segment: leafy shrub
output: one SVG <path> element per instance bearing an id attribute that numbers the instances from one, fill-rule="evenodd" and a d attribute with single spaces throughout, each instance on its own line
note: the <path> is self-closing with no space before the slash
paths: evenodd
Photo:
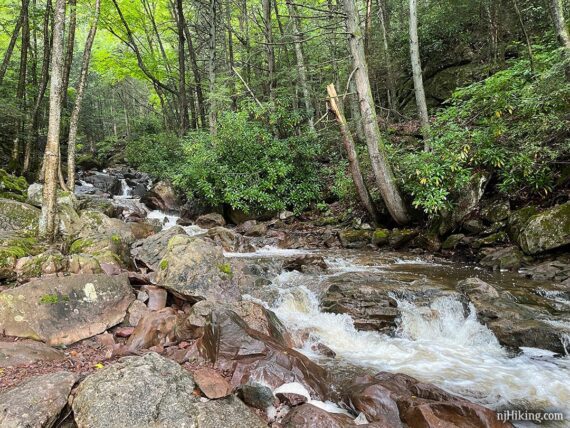
<path id="1" fill-rule="evenodd" d="M 413 196 L 413 205 L 430 214 L 434 214 L 451 205 L 454 199 L 465 187 L 472 175 L 479 171 L 486 171 L 494 176 L 497 190 L 512 197 L 551 192 L 557 175 L 556 164 L 570 155 L 570 148 L 568 114 L 570 110 L 570 85 L 565 81 L 557 50 L 537 50 L 535 54 L 536 76 L 530 74 L 528 61 L 520 60 L 513 62 L 510 67 L 491 76 L 485 80 L 456 91 L 449 107 L 437 113 L 429 138 L 430 152 L 410 151 L 394 148 L 393 156 L 405 191 Z"/>
<path id="2" fill-rule="evenodd" d="M 174 134 L 168 133 L 153 134 L 143 135 L 136 140 L 127 142 L 125 152 L 125 156 L 129 164 L 146 172 L 157 178 L 172 178 L 182 167 L 182 140 Z"/>

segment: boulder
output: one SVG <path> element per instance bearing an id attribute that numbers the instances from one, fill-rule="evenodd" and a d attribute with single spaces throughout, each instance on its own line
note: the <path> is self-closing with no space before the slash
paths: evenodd
<path id="1" fill-rule="evenodd" d="M 246 404 L 250 406 L 261 410 L 265 410 L 269 407 L 275 404 L 276 400 L 273 394 L 273 391 L 268 387 L 255 382 L 253 383 L 248 383 L 241 386 L 240 390 L 240 394 L 243 400 Z"/>
<path id="2" fill-rule="evenodd" d="M 102 272 L 101 265 L 94 256 L 83 254 L 74 254 L 69 257 L 68 266 L 68 272 L 75 274 L 94 274 Z"/>
<path id="3" fill-rule="evenodd" d="M 180 216 L 183 221 L 188 222 L 193 222 L 197 218 L 202 215 L 207 214 L 211 212 L 217 212 L 222 213 L 223 210 L 212 207 L 202 200 L 198 199 L 189 199 L 180 209 Z"/>
<path id="4" fill-rule="evenodd" d="M 6 279 L 14 279 L 16 276 L 15 266 L 18 259 L 23 257 L 35 255 L 42 251 L 43 247 L 37 240 L 32 232 L 28 231 L 22 231 L 18 232 L 10 231 L 0 231 L 0 281 Z"/>
<path id="5" fill-rule="evenodd" d="M 101 190 L 102 192 L 107 193 L 111 195 L 119 195 L 121 192 L 121 184 L 119 179 L 115 176 L 109 175 L 104 173 L 96 172 L 95 174 L 84 176 L 84 181 L 93 185 L 97 189 Z"/>
<path id="6" fill-rule="evenodd" d="M 493 199 L 495 200 L 486 201 L 482 205 L 480 212 L 481 218 L 489 223 L 493 223 L 500 222 L 504 220 L 507 220 L 510 214 L 510 204 L 509 200 L 501 199 Z"/>
<path id="7" fill-rule="evenodd" d="M 530 217 L 520 229 L 520 233 L 515 236 L 515 240 L 526 254 L 532 255 L 555 249 L 570 244 L 570 202 L 553 207 Z"/>
<path id="8" fill-rule="evenodd" d="M 66 405 L 71 390 L 76 381 L 76 375 L 66 372 L 58 372 L 31 378 L 18 386 L 0 394 L 0 426 L 8 428 L 15 427 L 37 428 L 50 427 L 55 424 L 61 412 Z"/>
<path id="9" fill-rule="evenodd" d="M 206 397 L 210 399 L 217 399 L 225 397 L 231 394 L 233 388 L 226 379 L 213 369 L 204 367 L 206 368 L 201 368 L 193 372 L 194 379 L 197 385 Z"/>
<path id="10" fill-rule="evenodd" d="M 282 422 L 282 426 L 286 428 L 335 428 L 356 427 L 357 425 L 348 415 L 337 413 L 330 413 L 322 409 L 311 404 L 303 404 L 303 405 L 293 408 L 285 417 Z"/>
<path id="11" fill-rule="evenodd" d="M 135 299 L 126 274 L 112 277 L 102 274 L 86 274 L 59 278 L 52 277 L 35 280 L 16 288 L 0 292 L 0 332 L 5 335 L 23 337 L 43 341 L 52 346 L 68 345 L 103 332 L 122 321 L 129 305 Z"/>
<path id="12" fill-rule="evenodd" d="M 344 230 L 339 232 L 339 238 L 343 247 L 355 249 L 356 248 L 362 248 L 370 244 L 373 234 L 373 232 L 369 230 L 352 229 L 348 230 Z"/>
<path id="13" fill-rule="evenodd" d="M 464 240 L 465 236 L 464 234 L 455 234 L 451 235 L 442 243 L 441 248 L 444 250 L 452 250 L 454 249 Z"/>
<path id="14" fill-rule="evenodd" d="M 161 210 L 166 212 L 179 210 L 180 204 L 173 187 L 169 182 L 163 181 L 158 181 L 140 200 L 151 209 Z"/>
<path id="15" fill-rule="evenodd" d="M 41 342 L 26 340 L 25 341 L 5 342 L 0 342 L 0 368 L 5 367 L 11 367 L 29 365 L 34 364 L 40 361 L 56 361 L 63 360 L 65 357 L 63 353 Z"/>
<path id="16" fill-rule="evenodd" d="M 211 239 L 217 244 L 223 247 L 224 251 L 234 252 L 253 251 L 253 247 L 250 243 L 249 239 L 234 231 L 221 226 L 216 226 L 208 229 L 206 236 Z"/>
<path id="17" fill-rule="evenodd" d="M 182 227 L 178 226 L 173 227 L 162 231 L 148 237 L 134 242 L 131 248 L 131 255 L 134 260 L 136 265 L 140 266 L 141 262 L 145 266 L 155 271 L 159 270 L 159 264 L 165 255 L 168 249 L 168 243 L 170 239 L 176 235 L 185 235 L 186 233 Z"/>
<path id="18" fill-rule="evenodd" d="M 40 183 L 34 183 L 29 186 L 27 193 L 27 202 L 31 205 L 41 208 L 42 207 L 43 191 L 43 185 Z M 57 194 L 57 203 L 58 207 L 64 205 L 72 207 L 75 211 L 79 208 L 79 203 L 75 195 L 70 192 L 58 189 Z"/>
<path id="19" fill-rule="evenodd" d="M 349 388 L 348 400 L 355 411 L 363 413 L 368 421 L 384 426 L 397 428 L 403 426 L 402 421 L 410 427 L 434 428 L 453 427 L 512 428 L 511 423 L 499 421 L 496 412 L 453 395 L 431 384 L 423 383 L 407 375 L 381 372 L 373 376 L 367 375 L 356 378 Z"/>
<path id="20" fill-rule="evenodd" d="M 508 247 L 496 250 L 486 255 L 479 263 L 483 266 L 488 267 L 494 270 L 518 270 L 521 266 L 524 256 L 518 248 L 513 246 Z"/>
<path id="21" fill-rule="evenodd" d="M 393 229 L 389 237 L 389 245 L 393 248 L 398 249 L 404 246 L 408 243 L 418 235 L 418 231 L 410 229 Z"/>
<path id="22" fill-rule="evenodd" d="M 323 271 L 327 269 L 328 267 L 323 257 L 318 255 L 311 254 L 307 254 L 298 256 L 285 260 L 283 265 L 283 269 L 287 271 L 296 271 L 306 273 L 318 273 Z"/>
<path id="23" fill-rule="evenodd" d="M 391 233 L 389 229 L 385 229 L 381 228 L 379 229 L 375 229 L 372 234 L 372 243 L 377 246 L 379 247 L 383 246 L 388 245 L 390 236 Z"/>
<path id="24" fill-rule="evenodd" d="M 168 295 L 167 291 L 159 287 L 149 285 L 143 287 L 144 292 L 146 292 L 148 296 L 148 301 L 147 305 L 149 309 L 153 311 L 157 311 L 162 309 L 166 307 L 166 304 Z"/>
<path id="25" fill-rule="evenodd" d="M 139 324 L 140 320 L 149 312 L 149 310 L 145 303 L 137 299 L 132 302 L 129 306 L 127 310 L 127 315 L 125 321 L 128 326 L 135 327 Z"/>
<path id="26" fill-rule="evenodd" d="M 197 225 L 203 228 L 209 229 L 215 227 L 223 227 L 226 223 L 224 218 L 221 214 L 215 213 L 210 213 L 203 215 L 199 216 L 196 220 L 196 225 Z"/>
<path id="27" fill-rule="evenodd" d="M 497 232 L 485 237 L 477 239 L 472 243 L 472 247 L 476 249 L 484 247 L 495 246 L 500 244 L 504 244 L 509 242 L 509 238 L 506 232 L 502 231 Z"/>
<path id="28" fill-rule="evenodd" d="M 230 427 L 243 428 L 261 428 L 267 426 L 236 397 L 232 396 L 222 399 L 203 402 L 194 393 L 195 384 L 191 374 L 176 363 L 151 352 L 141 357 L 125 357 L 117 363 L 89 375 L 78 387 L 72 405 L 73 411 L 78 428 L 101 427 L 146 428 L 160 427 L 165 428 L 193 427 L 210 428 Z"/>
<path id="29" fill-rule="evenodd" d="M 204 335 L 196 344 L 200 354 L 205 358 L 215 364 L 216 368 L 228 373 L 231 377 L 231 384 L 236 387 L 262 379 L 265 385 L 274 389 L 286 383 L 299 382 L 316 398 L 325 399 L 330 395 L 328 375 L 326 371 L 295 350 L 288 348 L 267 336 L 248 327 L 246 323 L 233 311 L 226 309 L 217 309 L 212 312 L 204 329 Z"/>
<path id="30" fill-rule="evenodd" d="M 177 321 L 177 314 L 175 310 L 169 307 L 155 312 L 149 312 L 145 313 L 137 324 L 133 332 L 130 336 L 127 342 L 127 347 L 131 352 L 143 349 L 148 349 L 154 346 L 162 346 L 175 342 L 176 336 L 175 328 Z"/>
<path id="31" fill-rule="evenodd" d="M 227 217 L 230 223 L 238 225 L 250 220 L 255 220 L 264 221 L 269 220 L 274 217 L 275 213 L 267 211 L 263 212 L 256 212 L 252 211 L 246 212 L 239 209 L 235 209 L 231 207 L 227 207 Z"/>
<path id="32" fill-rule="evenodd" d="M 37 255 L 20 258 L 15 265 L 15 270 L 18 280 L 22 282 L 26 281 L 30 279 L 39 277 L 45 274 L 47 275 L 65 271 L 67 271 L 68 261 L 58 250 L 50 249 L 45 252 Z"/>
<path id="33" fill-rule="evenodd" d="M 29 230 L 33 230 L 37 228 L 39 222 L 40 210 L 34 206 L 21 202 L 9 199 L 0 199 L 0 230 L 5 231 L 18 231 L 24 229 Z"/>
<path id="34" fill-rule="evenodd" d="M 206 299 L 225 302 L 236 301 L 241 297 L 236 283 L 233 279 L 233 273 L 232 268 L 223 255 L 223 250 L 209 241 L 184 235 L 176 235 L 169 240 L 166 253 L 159 264 L 159 269 L 157 273 L 156 282 L 168 290 L 179 296 L 192 302 Z"/>

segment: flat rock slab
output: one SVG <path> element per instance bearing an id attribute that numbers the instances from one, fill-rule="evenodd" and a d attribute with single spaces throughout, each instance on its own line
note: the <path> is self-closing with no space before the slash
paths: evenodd
<path id="1" fill-rule="evenodd" d="M 58 372 L 32 378 L 18 386 L 0 394 L 0 426 L 4 428 L 38 428 L 50 426 L 55 422 L 58 416 L 67 403 L 68 397 L 72 388 L 76 381 L 76 375 L 66 372 Z"/>
<path id="2" fill-rule="evenodd" d="M 20 366 L 33 364 L 39 361 L 57 361 L 64 358 L 64 354 L 41 342 L 31 341 L 22 341 L 20 342 L 0 342 L 0 368 Z"/>
<path id="3" fill-rule="evenodd" d="M 207 398 L 214 399 L 222 398 L 227 396 L 231 393 L 232 387 L 227 380 L 216 371 L 209 368 L 201 368 L 194 372 L 194 378 L 197 385 Z"/>
<path id="4" fill-rule="evenodd" d="M 60 278 L 54 277 L 38 279 L 16 288 L 0 293 L 0 332 L 6 335 L 28 338 L 45 342 L 50 346 L 68 345 L 101 333 L 122 321 L 129 305 L 135 299 L 126 274 L 111 277 L 103 274 L 83 274 Z"/>
<path id="5" fill-rule="evenodd" d="M 23 229 L 32 229 L 37 227 L 40 215 L 40 210 L 37 208 L 27 204 L 13 200 L 0 198 L 0 230 L 9 231 L 17 231 Z"/>
<path id="6" fill-rule="evenodd" d="M 108 367 L 100 370 L 87 377 L 78 388 L 72 404 L 76 423 L 79 428 L 112 427 L 131 428 L 177 428 L 186 427 L 215 428 L 225 427 L 246 428 L 267 427 L 243 402 L 233 396 L 218 400 L 203 402 L 193 393 L 195 385 L 192 375 L 173 361 L 154 353 L 149 353 L 141 357 L 127 357 Z"/>

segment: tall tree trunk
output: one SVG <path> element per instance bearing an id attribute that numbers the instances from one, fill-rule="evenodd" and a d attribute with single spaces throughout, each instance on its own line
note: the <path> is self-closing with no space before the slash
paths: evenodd
<path id="1" fill-rule="evenodd" d="M 378 188 L 388 210 L 395 221 L 400 224 L 406 224 L 409 220 L 407 210 L 398 190 L 392 170 L 387 160 L 383 140 L 379 127 L 371 90 L 361 31 L 354 0 L 341 0 L 343 4 L 351 54 L 355 70 L 354 77 L 359 99 L 367 145 L 372 168 Z"/>
<path id="2" fill-rule="evenodd" d="M 195 51 L 190 32 L 188 26 L 184 26 L 185 35 L 188 48 L 191 66 L 194 79 L 197 102 L 198 113 L 200 117 L 201 126 L 204 127 L 206 126 L 206 112 L 202 84 L 201 76 L 201 72 L 198 66 L 197 56 Z"/>
<path id="3" fill-rule="evenodd" d="M 22 24 L 23 23 L 24 15 L 28 13 L 28 8 L 29 0 L 22 1 L 22 6 L 19 17 L 17 21 L 9 43 L 3 58 L 2 64 L 0 66 L 0 85 L 1 85 L 9 64 L 13 50 L 17 41 Z"/>
<path id="4" fill-rule="evenodd" d="M 49 76 L 50 56 L 51 52 L 50 21 L 50 13 L 52 5 L 51 0 L 46 0 L 46 9 L 43 24 L 43 54 L 41 76 L 37 94 L 32 111 L 30 125 L 30 131 L 27 136 L 24 154 L 24 158 L 23 171 L 27 173 L 30 169 L 32 154 L 32 144 L 37 144 L 39 136 L 39 129 L 40 111 L 47 87 Z"/>
<path id="5" fill-rule="evenodd" d="M 217 105 L 215 95 L 216 71 L 216 37 L 217 27 L 216 23 L 217 19 L 217 0 L 211 0 L 210 3 L 209 14 L 208 18 L 209 22 L 208 65 L 209 89 L 209 126 L 211 135 L 215 135 L 217 126 Z"/>
<path id="6" fill-rule="evenodd" d="M 64 64 L 63 79 L 62 89 L 63 93 L 62 98 L 62 105 L 65 109 L 67 102 L 67 95 L 74 53 L 76 22 L 76 0 L 69 0 L 69 24 L 66 31 L 67 38 Z"/>
<path id="7" fill-rule="evenodd" d="M 272 22 L 271 18 L 272 16 L 271 0 L 262 0 L 264 23 L 264 28 L 266 43 L 266 48 L 269 80 L 268 83 L 268 93 L 270 100 L 273 100 L 275 96 L 276 81 L 275 74 L 275 50 L 273 45 Z"/>
<path id="8" fill-rule="evenodd" d="M 234 44 L 234 38 L 231 20 L 232 13 L 231 6 L 231 2 L 227 2 L 225 9 L 225 17 L 227 32 L 228 62 L 228 66 L 227 70 L 229 79 L 229 87 L 231 99 L 231 107 L 233 111 L 236 111 L 238 106 L 237 103 L 238 99 L 237 98 L 235 80 L 233 71 L 235 67 Z"/>
<path id="9" fill-rule="evenodd" d="M 12 158 L 14 164 L 18 164 L 20 157 L 20 142 L 24 133 L 26 112 L 26 93 L 27 73 L 28 53 L 30 42 L 29 13 L 29 0 L 22 0 L 22 18 L 21 33 L 22 31 L 20 57 L 19 76 L 16 94 L 16 100 L 18 107 L 19 113 L 16 125 L 13 143 Z"/>
<path id="10" fill-rule="evenodd" d="M 185 20 L 182 0 L 176 0 L 177 20 L 178 46 L 179 79 L 179 102 L 180 130 L 180 135 L 184 135 L 189 126 L 188 105 L 186 90 L 186 69 L 185 46 L 185 40 L 184 29 L 186 25 Z"/>
<path id="11" fill-rule="evenodd" d="M 306 73 L 306 68 L 302 46 L 303 36 L 300 29 L 300 21 L 296 9 L 291 0 L 286 0 L 287 5 L 291 19 L 291 23 L 293 30 L 293 37 L 297 63 L 297 69 L 299 84 L 303 93 L 304 103 L 308 120 L 309 128 L 313 131 L 315 130 L 313 117 L 314 113 L 311 103 L 310 91 Z"/>
<path id="12" fill-rule="evenodd" d="M 346 119 L 339 103 L 338 98 L 334 84 L 327 85 L 327 91 L 329 98 L 329 105 L 330 109 L 335 115 L 336 119 L 339 124 L 344 146 L 346 150 L 350 169 L 353 181 L 362 204 L 366 208 L 373 220 L 377 220 L 377 213 L 367 188 L 363 179 L 357 155 L 353 138 L 348 127 Z"/>
<path id="13" fill-rule="evenodd" d="M 379 5 L 379 11 L 380 25 L 382 33 L 383 45 L 386 68 L 386 73 L 388 106 L 391 110 L 395 109 L 396 87 L 391 56 L 389 39 L 388 24 L 388 13 L 386 7 L 385 0 L 380 0 Z"/>
<path id="14" fill-rule="evenodd" d="M 517 0 L 512 0 L 513 5 L 518 18 L 519 23 L 524 36 L 529 58 L 531 72 L 534 74 L 535 70 L 533 53 L 531 41 L 525 26 L 521 11 L 520 11 Z"/>
<path id="15" fill-rule="evenodd" d="M 71 115 L 69 128 L 68 147 L 67 178 L 67 186 L 72 193 L 75 188 L 75 164 L 76 142 L 79 118 L 88 78 L 89 67 L 91 51 L 96 34 L 100 11 L 100 0 L 96 0 L 94 17 L 87 37 L 83 54 L 81 69 L 78 84 L 74 107 Z"/>
<path id="16" fill-rule="evenodd" d="M 57 228 L 57 197 L 59 154 L 59 138 L 61 119 L 63 76 L 63 57 L 65 10 L 65 0 L 57 0 L 54 13 L 54 23 L 51 62 L 51 72 L 49 114 L 47 141 L 44 157 L 44 183 L 42 199 L 42 211 L 40 221 L 40 235 L 51 242 L 55 239 Z"/>
<path id="17" fill-rule="evenodd" d="M 563 5 L 562 0 L 550 0 L 552 14 L 556 30 L 558 40 L 563 50 L 563 56 L 565 63 L 565 72 L 567 81 L 570 81 L 570 37 L 565 20 Z"/>
<path id="18" fill-rule="evenodd" d="M 429 130 L 429 118 L 425 94 L 423 82 L 422 69 L 419 51 L 417 12 L 417 0 L 409 0 L 409 24 L 410 50 L 413 78 L 414 88 L 417 108 L 424 137 L 427 137 Z M 426 142 L 426 150 L 428 148 Z"/>

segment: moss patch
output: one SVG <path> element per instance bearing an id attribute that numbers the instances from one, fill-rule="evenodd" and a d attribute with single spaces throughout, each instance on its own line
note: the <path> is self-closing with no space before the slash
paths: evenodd
<path id="1" fill-rule="evenodd" d="M 159 266 L 161 270 L 166 270 L 168 267 L 168 260 L 164 259 L 160 262 Z"/>
<path id="2" fill-rule="evenodd" d="M 227 275 L 232 276 L 233 276 L 233 274 L 231 266 L 229 263 L 219 264 L 218 267 L 219 271 Z"/>
<path id="3" fill-rule="evenodd" d="M 42 304 L 56 304 L 61 302 L 65 302 L 69 301 L 69 296 L 65 295 L 57 294 L 45 294 L 40 297 L 39 303 Z"/>
<path id="4" fill-rule="evenodd" d="M 78 254 L 83 252 L 83 250 L 87 248 L 93 244 L 93 241 L 89 239 L 80 239 L 82 238 L 75 240 L 70 246 L 69 250 L 69 254 Z"/>

